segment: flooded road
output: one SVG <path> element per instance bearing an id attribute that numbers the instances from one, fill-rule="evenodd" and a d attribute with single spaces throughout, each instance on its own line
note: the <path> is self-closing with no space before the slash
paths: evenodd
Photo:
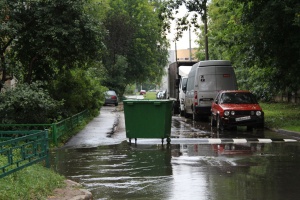
<path id="1" fill-rule="evenodd" d="M 234 199 L 300 199 L 299 185 L 300 181 L 300 147 L 299 142 L 286 142 L 279 139 L 288 137 L 269 131 L 250 133 L 240 129 L 233 133 L 218 133 L 210 130 L 208 122 L 196 123 L 180 117 L 173 117 L 171 134 L 172 138 L 171 145 L 161 145 L 160 139 L 137 139 L 137 145 L 129 145 L 125 137 L 125 132 L 123 128 L 110 137 L 113 142 L 109 144 L 107 135 L 100 136 L 105 138 L 105 145 L 89 148 L 63 148 L 52 152 L 52 165 L 55 170 L 70 179 L 83 184 L 85 188 L 92 192 L 94 199 L 168 199 L 172 200 L 191 199 L 215 200 Z M 227 139 L 218 141 L 209 139 L 218 137 Z M 262 135 L 266 140 L 255 140 L 257 134 L 262 139 Z M 116 144 L 116 137 L 120 142 Z"/>

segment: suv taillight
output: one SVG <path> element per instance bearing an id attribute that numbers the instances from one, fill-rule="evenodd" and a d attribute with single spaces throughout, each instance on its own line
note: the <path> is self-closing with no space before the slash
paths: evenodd
<path id="1" fill-rule="evenodd" d="M 117 99 L 117 97 L 115 96 L 111 96 L 111 99 Z"/>
<path id="2" fill-rule="evenodd" d="M 198 104 L 197 98 L 198 100 L 197 95 L 197 91 L 194 91 L 194 106 L 197 106 Z"/>

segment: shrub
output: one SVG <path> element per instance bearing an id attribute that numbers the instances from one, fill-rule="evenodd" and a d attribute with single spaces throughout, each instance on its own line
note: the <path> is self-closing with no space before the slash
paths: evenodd
<path id="1" fill-rule="evenodd" d="M 0 119 L 1 123 L 5 124 L 20 123 L 27 123 L 31 124 L 38 123 L 51 123 L 58 120 L 61 116 L 60 111 L 64 101 L 57 101 L 50 97 L 50 95 L 47 90 L 43 89 L 43 84 L 40 82 L 35 82 L 30 85 L 26 84 L 18 84 L 16 88 L 6 90 L 5 92 L 0 94 Z"/>

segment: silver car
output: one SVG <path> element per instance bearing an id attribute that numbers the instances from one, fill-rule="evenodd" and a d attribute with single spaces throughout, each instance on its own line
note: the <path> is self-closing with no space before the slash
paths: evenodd
<path id="1" fill-rule="evenodd" d="M 111 90 L 107 91 L 105 93 L 105 100 L 104 105 L 113 104 L 116 106 L 118 106 L 118 97 L 115 91 Z"/>

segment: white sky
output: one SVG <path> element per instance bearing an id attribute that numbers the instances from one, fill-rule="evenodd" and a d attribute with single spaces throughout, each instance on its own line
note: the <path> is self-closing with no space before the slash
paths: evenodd
<path id="1" fill-rule="evenodd" d="M 189 47 L 189 31 L 184 31 L 183 34 L 182 38 L 179 39 L 176 43 L 177 49 L 188 49 Z M 174 38 L 175 30 L 175 21 L 172 21 L 171 24 L 171 33 L 168 33 L 167 37 L 170 42 L 170 48 L 171 50 L 175 50 L 175 42 L 173 42 Z M 196 38 L 196 34 L 194 32 L 192 27 L 191 34 L 191 47 L 194 48 L 198 46 L 195 42 Z M 182 17 L 186 14 L 187 10 L 185 7 L 186 6 L 181 6 L 179 10 L 179 13 L 175 16 L 178 17 Z"/>

